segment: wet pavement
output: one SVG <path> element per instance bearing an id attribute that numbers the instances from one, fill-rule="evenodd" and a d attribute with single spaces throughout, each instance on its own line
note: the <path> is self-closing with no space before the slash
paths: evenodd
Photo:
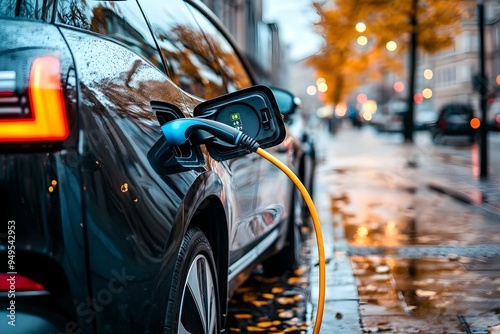
<path id="1" fill-rule="evenodd" d="M 378 133 L 371 128 L 357 129 L 343 128 L 334 135 L 320 136 L 322 161 L 317 170 L 317 185 L 316 204 L 322 215 L 322 224 L 334 237 L 330 239 L 333 259 L 348 258 L 357 291 L 358 313 L 350 312 L 343 316 L 344 322 L 350 317 L 349 323 L 358 325 L 347 331 L 344 324 L 331 317 L 325 317 L 323 333 L 487 333 L 500 330 L 500 237 L 498 232 L 500 223 L 499 151 L 493 154 L 489 180 L 483 181 L 478 178 L 477 160 L 474 155 L 477 146 L 454 144 L 436 146 L 432 144 L 426 132 L 416 133 L 414 144 L 404 144 L 400 134 Z M 330 287 L 331 303 L 339 306 L 352 304 L 352 294 L 345 298 L 337 298 L 353 286 L 332 283 Z M 500 139 L 496 133 L 491 146 L 500 148 Z M 326 272 L 329 277 L 344 274 L 334 270 Z"/>
<path id="2" fill-rule="evenodd" d="M 322 224 L 327 261 L 326 301 L 321 333 L 500 333 L 500 152 L 500 133 L 493 134 L 490 149 L 498 148 L 490 160 L 490 176 L 488 180 L 480 180 L 474 151 L 478 146 L 453 144 L 434 146 L 425 131 L 416 133 L 414 144 L 403 144 L 401 135 L 376 132 L 368 126 L 359 130 L 346 127 L 333 134 L 317 132 L 318 162 L 314 198 Z M 233 298 L 226 332 L 311 333 L 318 299 L 318 267 L 314 236 L 304 242 L 303 267 L 278 278 L 266 278 L 258 270 Z"/>

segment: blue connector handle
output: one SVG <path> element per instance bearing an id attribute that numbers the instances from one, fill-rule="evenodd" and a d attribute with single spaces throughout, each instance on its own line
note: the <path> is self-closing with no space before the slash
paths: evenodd
<path id="1" fill-rule="evenodd" d="M 228 143 L 236 145 L 240 144 L 240 141 L 243 134 L 242 132 L 230 126 L 223 123 L 207 119 L 189 118 L 184 118 L 171 121 L 161 126 L 164 135 L 168 144 L 173 145 L 180 145 L 184 144 L 192 133 L 197 130 L 203 130 Z"/>

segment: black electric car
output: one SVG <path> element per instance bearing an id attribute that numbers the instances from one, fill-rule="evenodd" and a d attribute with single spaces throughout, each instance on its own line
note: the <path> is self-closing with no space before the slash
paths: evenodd
<path id="1" fill-rule="evenodd" d="M 222 330 L 229 296 L 259 263 L 274 272 L 294 266 L 297 254 L 301 204 L 293 185 L 281 171 L 255 154 L 232 154 L 233 147 L 218 142 L 219 160 L 208 154 L 213 148 L 209 133 L 198 133 L 181 145 L 170 144 L 162 131 L 162 126 L 177 119 L 211 116 L 211 100 L 222 109 L 234 102 L 234 94 L 243 91 L 241 98 L 251 100 L 264 89 L 251 90 L 257 83 L 247 62 L 225 30 L 205 7 L 195 0 L 138 0 L 118 1 L 42 0 L 0 0 L 0 282 L 0 333 L 216 333 Z M 279 129 L 279 139 L 269 144 L 268 150 L 295 171 L 302 171 L 303 151 L 298 140 Z M 268 100 L 263 107 L 254 106 L 264 119 L 276 110 L 272 94 L 264 93 Z M 291 94 L 283 93 L 278 102 L 282 113 L 293 112 L 295 105 Z M 225 116 L 239 129 L 245 113 L 238 108 Z M 203 102 L 210 106 L 196 110 Z"/>

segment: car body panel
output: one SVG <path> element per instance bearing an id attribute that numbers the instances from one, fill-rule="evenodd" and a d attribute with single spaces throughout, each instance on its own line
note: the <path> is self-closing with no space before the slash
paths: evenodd
<path id="1" fill-rule="evenodd" d="M 35 55 L 47 52 L 56 54 L 61 62 L 62 83 L 70 129 L 69 139 L 59 143 L 15 145 L 0 142 L 0 197 L 2 205 L 0 216 L 4 221 L 16 219 L 18 272 L 43 284 L 47 291 L 41 296 L 18 297 L 18 312 L 34 317 L 32 332 L 51 330 L 91 333 L 162 332 L 173 267 L 184 234 L 191 223 L 201 228 L 213 245 L 220 281 L 220 297 L 223 304 L 261 259 L 279 249 L 283 243 L 292 201 L 292 183 L 276 167 L 254 154 L 223 162 L 213 160 L 204 148 L 183 147 L 173 148 L 166 145 L 160 126 L 162 122 L 181 117 L 191 117 L 193 108 L 203 100 L 181 89 L 167 74 L 168 60 L 163 59 L 140 11 L 136 2 L 87 2 L 77 3 L 80 16 L 72 16 L 73 11 L 60 0 L 53 24 L 21 19 L 0 19 L 2 23 L 0 50 L 29 50 Z M 268 150 L 293 169 L 297 168 L 298 142 L 289 134 L 282 145 Z M 17 58 L 9 62 L 0 59 L 0 71 L 14 64 Z M 116 14 L 133 15 L 132 24 Z M 0 253 L 5 254 L 7 245 L 2 237 Z M 6 296 L 0 296 L 0 304 L 4 307 L 9 302 Z"/>

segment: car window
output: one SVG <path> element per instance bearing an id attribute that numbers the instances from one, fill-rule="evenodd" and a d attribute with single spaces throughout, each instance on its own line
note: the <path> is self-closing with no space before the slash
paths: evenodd
<path id="1" fill-rule="evenodd" d="M 153 37 L 136 1 L 91 1 L 69 0 L 59 0 L 57 6 L 55 22 L 59 24 L 67 25 L 105 35 L 126 45 L 135 52 L 141 55 L 150 62 L 161 70 L 165 71 L 161 57 L 155 45 Z"/>
<path id="2" fill-rule="evenodd" d="M 193 7 L 188 5 L 193 15 L 200 26 L 210 46 L 210 50 L 214 54 L 214 58 L 218 60 L 218 63 L 214 61 L 214 64 L 219 66 L 217 70 L 223 76 L 224 82 L 227 92 L 231 92 L 251 86 L 251 80 L 246 70 L 236 52 L 229 42 L 217 27 L 205 16 Z"/>
<path id="3" fill-rule="evenodd" d="M 52 16 L 54 0 L 19 0 L 15 1 L 11 0 L 0 0 L 0 16 L 9 17 L 19 17 L 37 20 L 50 21 Z"/>
<path id="4" fill-rule="evenodd" d="M 169 75 L 174 82 L 185 91 L 203 99 L 208 99 L 225 94 L 227 91 L 224 85 L 220 67 L 213 55 L 204 35 L 183 0 L 172 0 L 160 2 L 153 0 L 144 0 L 140 3 L 149 21 L 167 65 Z"/>

